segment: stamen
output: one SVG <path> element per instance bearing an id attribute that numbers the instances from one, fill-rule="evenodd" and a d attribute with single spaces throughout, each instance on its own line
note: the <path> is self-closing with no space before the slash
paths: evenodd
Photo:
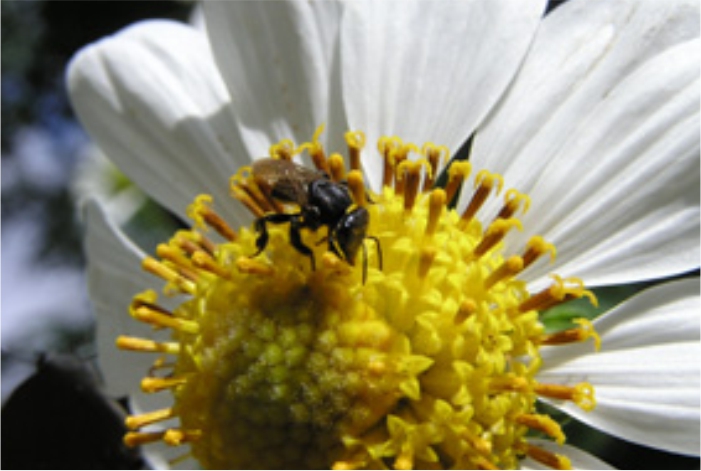
<path id="1" fill-rule="evenodd" d="M 285 160 L 291 161 L 296 152 L 295 146 L 293 141 L 289 139 L 285 139 L 273 145 L 269 149 L 269 153 L 270 157 Z"/>
<path id="2" fill-rule="evenodd" d="M 213 258 L 208 254 L 202 251 L 198 251 L 192 255 L 192 261 L 196 267 L 197 267 L 210 272 L 220 277 L 228 280 L 231 276 L 230 272 L 223 267 Z"/>
<path id="3" fill-rule="evenodd" d="M 156 311 L 144 306 L 131 310 L 131 315 L 136 319 L 142 322 L 161 327 L 168 327 L 180 331 L 195 334 L 199 332 L 200 328 L 197 322 L 174 317 Z"/>
<path id="4" fill-rule="evenodd" d="M 478 456 L 474 458 L 474 460 L 477 465 L 478 469 L 491 470 L 496 470 L 500 469 L 498 466 L 491 461 L 482 456 Z"/>
<path id="5" fill-rule="evenodd" d="M 454 320 L 454 324 L 457 325 L 462 324 L 468 318 L 476 312 L 478 307 L 476 302 L 472 299 L 464 299 L 461 303 L 455 316 Z"/>
<path id="6" fill-rule="evenodd" d="M 529 382 L 524 377 L 512 375 L 507 375 L 505 376 L 492 378 L 489 384 L 489 390 L 494 393 L 503 392 L 524 392 L 529 390 L 530 386 Z"/>
<path id="7" fill-rule="evenodd" d="M 231 195 L 240 202 L 257 218 L 262 217 L 266 212 L 256 200 L 252 197 L 251 192 L 247 191 L 247 188 L 234 182 L 230 186 Z"/>
<path id="8" fill-rule="evenodd" d="M 130 415 L 125 420 L 125 425 L 130 429 L 135 430 L 147 425 L 166 420 L 174 416 L 174 410 L 171 408 L 165 408 L 163 409 L 157 410 L 137 415 Z"/>
<path id="9" fill-rule="evenodd" d="M 418 148 L 412 143 L 403 143 L 400 147 L 392 150 L 391 153 L 391 157 L 394 163 L 395 178 L 394 183 L 395 193 L 400 196 L 404 194 L 404 190 L 406 182 L 402 175 L 399 172 L 402 163 L 408 159 L 409 151 L 418 152 Z"/>
<path id="10" fill-rule="evenodd" d="M 301 153 L 302 151 L 307 150 L 317 170 L 329 173 L 329 168 L 323 146 L 319 141 L 320 136 L 323 132 L 326 125 L 322 124 L 316 129 L 311 142 L 302 144 L 297 150 L 297 153 Z"/>
<path id="11" fill-rule="evenodd" d="M 503 179 L 500 175 L 491 173 L 485 170 L 481 170 L 475 178 L 475 182 L 476 190 L 469 204 L 461 216 L 463 227 L 473 218 L 476 213 L 486 200 L 493 188 L 496 188 L 496 195 L 500 192 L 503 186 Z"/>
<path id="12" fill-rule="evenodd" d="M 394 153 L 402 144 L 402 140 L 395 136 L 390 137 L 384 136 L 378 140 L 378 149 L 383 158 L 383 187 L 388 187 L 392 186 L 394 179 L 394 170 L 396 162 L 394 160 Z"/>
<path id="13" fill-rule="evenodd" d="M 596 401 L 594 395 L 594 389 L 591 384 L 584 382 L 578 384 L 573 387 L 571 386 L 548 384 L 534 384 L 534 390 L 538 395 L 553 399 L 564 400 L 568 400 L 573 402 L 586 412 L 595 409 Z"/>
<path id="14" fill-rule="evenodd" d="M 513 218 L 509 219 L 498 219 L 491 223 L 480 242 L 473 251 L 473 255 L 477 258 L 481 257 L 486 253 L 505 237 L 509 230 L 515 227 L 520 230 L 524 230 L 521 223 L 518 219 Z"/>
<path id="15" fill-rule="evenodd" d="M 184 443 L 195 441 L 200 439 L 202 435 L 202 430 L 192 430 L 172 429 L 168 429 L 165 433 L 162 439 L 167 444 L 173 446 L 178 446 Z"/>
<path id="16" fill-rule="evenodd" d="M 533 430 L 536 430 L 544 433 L 555 440 L 559 444 L 563 444 L 566 438 L 559 424 L 556 422 L 549 416 L 541 414 L 522 414 L 517 416 L 515 420 L 519 424 L 524 425 Z"/>
<path id="17" fill-rule="evenodd" d="M 186 383 L 188 378 L 184 377 L 170 377 L 166 378 L 150 377 L 146 377 L 142 379 L 140 386 L 143 392 L 148 393 L 155 393 L 167 389 L 171 389 Z"/>
<path id="18" fill-rule="evenodd" d="M 397 168 L 397 175 L 398 179 L 403 181 L 404 189 L 404 208 L 406 212 L 410 212 L 414 205 L 418 192 L 420 182 L 422 166 L 425 166 L 427 174 L 430 173 L 429 163 L 423 159 L 416 161 L 403 161 Z"/>
<path id="19" fill-rule="evenodd" d="M 585 289 L 582 280 L 575 278 L 571 278 L 566 280 L 556 274 L 553 277 L 555 281 L 551 286 L 532 296 L 519 305 L 519 309 L 522 313 L 531 310 L 536 310 L 541 312 L 552 307 L 568 301 L 586 296 L 594 306 L 598 306 L 598 301 L 592 292 Z"/>
<path id="20" fill-rule="evenodd" d="M 192 264 L 190 260 L 177 250 L 165 244 L 158 244 L 156 251 L 157 255 L 173 264 L 177 273 L 192 281 L 198 281 L 198 273 L 192 270 Z"/>
<path id="21" fill-rule="evenodd" d="M 146 271 L 155 275 L 173 284 L 181 290 L 190 294 L 194 295 L 196 291 L 196 285 L 191 281 L 186 279 L 175 271 L 152 257 L 146 257 L 142 263 L 142 268 Z"/>
<path id="22" fill-rule="evenodd" d="M 119 336 L 116 341 L 117 348 L 125 350 L 144 352 L 158 352 L 172 354 L 178 354 L 180 350 L 180 344 L 175 342 L 157 342 L 150 339 L 146 339 L 126 336 Z"/>
<path id="23" fill-rule="evenodd" d="M 354 203 L 358 206 L 362 207 L 366 206 L 367 202 L 364 183 L 362 173 L 360 170 L 351 170 L 348 175 L 348 185 L 353 198 Z"/>
<path id="24" fill-rule="evenodd" d="M 132 448 L 146 444 L 157 442 L 161 440 L 166 432 L 161 431 L 159 432 L 128 432 L 124 435 L 123 440 L 124 443 L 127 447 Z"/>
<path id="25" fill-rule="evenodd" d="M 471 446 L 474 450 L 481 454 L 486 455 L 491 454 L 492 450 L 492 445 L 491 441 L 476 436 L 468 431 L 466 431 L 461 434 L 461 437 L 467 441 Z"/>
<path id="26" fill-rule="evenodd" d="M 530 206 L 530 198 L 528 195 L 521 193 L 514 189 L 509 189 L 505 195 L 505 202 L 495 219 L 509 219 L 517 210 L 521 209 L 523 215 L 527 212 Z"/>
<path id="27" fill-rule="evenodd" d="M 508 279 L 519 273 L 523 268 L 523 261 L 520 256 L 512 256 L 506 260 L 493 272 L 489 276 L 484 283 L 485 289 L 489 289 L 500 281 Z"/>
<path id="28" fill-rule="evenodd" d="M 441 189 L 433 189 L 429 198 L 429 213 L 425 233 L 426 237 L 430 239 L 434 235 L 447 200 L 445 191 Z"/>
<path id="29" fill-rule="evenodd" d="M 526 454 L 530 457 L 539 462 L 553 469 L 563 470 L 572 469 L 570 460 L 566 457 L 558 454 L 553 453 L 542 448 L 531 444 L 526 444 Z"/>
<path id="30" fill-rule="evenodd" d="M 596 351 L 600 351 L 601 340 L 592 323 L 587 319 L 583 318 L 579 318 L 572 321 L 581 326 L 578 328 L 573 328 L 558 332 L 544 335 L 541 339 L 541 343 L 545 345 L 559 345 L 577 342 L 582 342 L 590 338 L 594 338 Z"/>
<path id="31" fill-rule="evenodd" d="M 341 181 L 345 179 L 345 165 L 343 157 L 339 153 L 335 153 L 330 156 L 329 160 L 329 164 L 330 174 L 333 181 L 337 182 Z"/>
<path id="32" fill-rule="evenodd" d="M 450 152 L 446 146 L 439 146 L 429 142 L 424 144 L 421 153 L 426 156 L 430 166 L 430 170 L 424 179 L 421 192 L 427 192 L 432 188 L 435 182 L 435 177 L 438 173 L 439 164 L 441 164 L 449 158 Z"/>
<path id="33" fill-rule="evenodd" d="M 468 161 L 458 161 L 451 164 L 448 170 L 448 181 L 446 185 L 446 201 L 448 204 L 452 202 L 458 190 L 462 185 L 464 181 L 471 173 L 471 163 Z"/>
<path id="34" fill-rule="evenodd" d="M 242 256 L 237 259 L 236 264 L 240 272 L 249 274 L 262 275 L 271 275 L 274 273 L 274 269 L 271 265 L 265 264 L 257 260 Z"/>
<path id="35" fill-rule="evenodd" d="M 360 152 L 364 146 L 366 141 L 365 134 L 360 131 L 347 131 L 345 137 L 348 147 L 350 162 L 350 170 L 361 170 Z"/>
<path id="36" fill-rule="evenodd" d="M 435 258 L 438 252 L 435 247 L 428 246 L 426 247 L 422 247 L 420 252 L 419 261 L 418 275 L 421 279 L 425 278 L 428 273 Z"/>
<path id="37" fill-rule="evenodd" d="M 211 227 L 223 237 L 227 240 L 231 241 L 235 241 L 237 237 L 236 233 L 210 206 L 214 199 L 209 195 L 201 194 L 195 200 L 195 202 L 188 207 L 187 212 L 188 216 L 195 221 L 197 227 L 202 228 Z"/>
<path id="38" fill-rule="evenodd" d="M 545 241 L 541 236 L 535 236 L 530 239 L 526 245 L 526 250 L 522 256 L 524 263 L 524 269 L 533 263 L 544 254 L 549 253 L 551 263 L 555 260 L 556 254 L 556 249 L 554 245 Z"/>

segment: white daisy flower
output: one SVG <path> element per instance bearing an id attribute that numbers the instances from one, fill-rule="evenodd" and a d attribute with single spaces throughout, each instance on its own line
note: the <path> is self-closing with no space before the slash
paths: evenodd
<path id="1" fill-rule="evenodd" d="M 680 280 L 642 293 L 596 320 L 557 333 L 545 333 L 537 313 L 572 298 L 595 296 L 584 288 L 662 278 L 699 267 L 698 2 L 572 0 L 543 18 L 544 0 L 458 2 L 204 2 L 204 29 L 159 20 L 141 23 L 83 49 L 71 63 L 68 74 L 72 101 L 87 131 L 126 174 L 166 208 L 196 224 L 158 248 L 158 259 L 146 256 L 117 229 L 97 203 L 86 205 L 90 289 L 98 319 L 101 360 L 110 394 L 129 394 L 140 381 L 144 394 L 134 394 L 127 444 L 181 445 L 205 467 L 553 467 L 600 468 L 606 464 L 565 444 L 559 424 L 535 407 L 540 399 L 603 431 L 642 444 L 684 454 L 699 455 L 698 283 Z M 455 151 L 473 135 L 470 163 L 446 163 L 447 148 Z M 165 354 L 174 364 L 151 355 L 116 354 L 113 341 L 122 349 Z M 446 189 L 430 188 L 445 169 Z M 170 295 L 157 300 L 163 282 L 165 278 Z M 168 327 L 159 338 L 150 326 Z M 338 152 L 347 148 L 349 169 Z"/>

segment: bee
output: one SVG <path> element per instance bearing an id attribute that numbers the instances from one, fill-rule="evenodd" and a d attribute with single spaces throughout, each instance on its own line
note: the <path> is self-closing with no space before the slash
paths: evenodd
<path id="1" fill-rule="evenodd" d="M 379 240 L 375 237 L 367 235 L 370 217 L 366 208 L 354 205 L 346 182 L 334 182 L 325 172 L 312 170 L 287 160 L 266 158 L 255 161 L 252 165 L 252 177 L 256 184 L 267 197 L 285 204 L 293 203 L 299 207 L 299 211 L 291 213 L 284 212 L 266 214 L 256 220 L 254 226 L 258 234 L 256 241 L 257 252 L 252 257 L 259 255 L 268 245 L 268 224 L 282 224 L 289 223 L 289 237 L 291 245 L 299 252 L 310 259 L 312 271 L 316 268 L 314 253 L 302 240 L 300 231 L 305 228 L 314 231 L 325 225 L 328 229 L 327 241 L 329 250 L 353 267 L 358 251 L 362 246 L 363 252 L 363 284 L 367 275 L 367 253 L 364 243 L 364 239 L 372 239 L 376 244 L 378 256 L 378 267 L 382 270 L 382 258 Z"/>

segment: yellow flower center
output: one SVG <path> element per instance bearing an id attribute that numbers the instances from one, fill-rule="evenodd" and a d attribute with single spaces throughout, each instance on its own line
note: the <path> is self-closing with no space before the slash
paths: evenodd
<path id="1" fill-rule="evenodd" d="M 173 370 L 159 375 L 165 361 L 159 359 L 141 385 L 145 392 L 171 391 L 175 401 L 171 408 L 128 417 L 125 441 L 130 447 L 160 440 L 172 445 L 189 444 L 191 453 L 205 468 L 487 468 L 516 468 L 526 455 L 553 468 L 568 468 L 567 458 L 535 446 L 528 439 L 535 431 L 563 444 L 565 437 L 557 422 L 536 410 L 537 397 L 573 401 L 586 410 L 594 407 L 593 388 L 588 384 L 564 385 L 542 384 L 535 379 L 541 364 L 540 347 L 598 338 L 587 320 L 564 332 L 545 333 L 538 312 L 570 299 L 591 295 L 578 280 L 555 277 L 553 285 L 541 292 L 531 294 L 517 275 L 547 253 L 554 259 L 555 248 L 536 235 L 520 251 L 508 252 L 503 240 L 508 231 L 522 227 L 515 215 L 528 209 L 529 198 L 513 190 L 506 191 L 502 209 L 494 219 L 480 220 L 476 215 L 485 201 L 502 190 L 502 177 L 484 171 L 476 172 L 470 201 L 460 213 L 450 205 L 460 190 L 469 192 L 470 163 L 457 161 L 448 168 L 446 189 L 432 188 L 448 151 L 430 144 L 419 149 L 396 138 L 383 138 L 378 145 L 384 163 L 382 192 L 376 194 L 365 190 L 360 170 L 361 133 L 348 133 L 350 171 L 337 153 L 327 159 L 316 135 L 312 141 L 297 148 L 287 140 L 271 148 L 271 161 L 245 168 L 232 178 L 232 194 L 252 211 L 258 222 L 251 228 L 232 229 L 211 207 L 211 197 L 200 196 L 189 210 L 196 227 L 179 233 L 157 249 L 160 259 L 146 258 L 143 268 L 167 280 L 166 293 L 185 293 L 190 297 L 171 313 L 157 304 L 157 294 L 149 290 L 133 299 L 130 312 L 137 320 L 173 330 L 172 341 L 163 343 L 130 337 L 119 337 L 119 348 L 175 355 Z M 368 224 L 349 238 L 360 245 L 349 258 L 342 226 L 361 227 L 343 218 L 360 209 L 369 215 Z M 304 170 L 290 160 L 306 150 L 318 170 Z M 180 427 L 153 431 L 148 426 L 178 416 Z M 340 210 L 332 216 L 325 202 Z M 413 152 L 421 155 L 416 161 L 407 157 Z M 311 186 L 322 181 L 322 190 Z"/>

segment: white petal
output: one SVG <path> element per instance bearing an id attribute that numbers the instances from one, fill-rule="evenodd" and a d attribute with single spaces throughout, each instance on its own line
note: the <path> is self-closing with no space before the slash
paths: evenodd
<path id="1" fill-rule="evenodd" d="M 507 185 L 531 194 L 531 212 L 523 218 L 528 232 L 510 239 L 518 247 L 535 231 L 558 246 L 558 265 L 537 267 L 527 275 L 533 281 L 549 270 L 581 277 L 590 285 L 620 283 L 665 276 L 698 266 L 698 62 L 697 58 L 698 2 L 680 1 L 661 2 L 629 0 L 612 3 L 605 0 L 571 0 L 547 17 L 538 33 L 530 53 L 504 101 L 478 133 L 474 143 L 472 159 L 476 168 L 488 168 L 504 175 Z"/>
<path id="2" fill-rule="evenodd" d="M 554 453 L 563 455 L 570 459 L 572 465 L 572 469 L 580 469 L 584 470 L 589 469 L 616 469 L 601 460 L 581 449 L 568 445 L 557 445 L 551 441 L 539 439 L 528 439 L 530 443 Z M 544 465 L 527 457 L 521 464 L 521 469 L 541 470 L 546 469 L 553 469 Z"/>
<path id="3" fill-rule="evenodd" d="M 447 146 L 455 152 L 495 104 L 512 78 L 528 47 L 546 3 L 538 0 L 532 1 L 489 0 L 465 2 L 408 2 L 400 4 L 392 2 L 353 2 L 347 7 L 342 26 L 341 53 L 344 101 L 350 127 L 364 131 L 368 137 L 367 152 L 375 157 L 377 137 L 396 135 L 419 146 L 428 141 Z M 379 175 L 372 175 L 371 182 L 376 189 L 379 185 Z"/>
<path id="4" fill-rule="evenodd" d="M 153 21 L 138 24 L 85 48 L 72 60 L 68 70 L 68 80 L 71 99 L 83 125 L 110 159 L 128 176 L 159 202 L 177 214 L 184 216 L 186 208 L 198 193 L 213 194 L 219 210 L 233 222 L 247 218 L 241 204 L 232 204 L 229 194 L 229 178 L 239 166 L 250 161 L 241 144 L 228 93 L 217 71 L 204 34 L 186 25 L 163 21 Z"/>
<path id="5" fill-rule="evenodd" d="M 141 270 L 141 261 L 144 255 L 107 219 L 103 211 L 97 203 L 90 201 L 85 206 L 87 227 L 86 244 L 88 287 L 96 318 L 98 358 L 105 381 L 108 395 L 121 396 L 138 390 L 140 381 L 156 359 L 150 355 L 126 352 L 116 349 L 115 342 L 117 336 L 124 335 L 151 338 L 157 333 L 150 327 L 131 318 L 128 309 L 133 296 L 150 288 L 160 292 L 164 283 L 153 276 Z M 164 299 L 164 306 L 169 301 Z"/>
<path id="6" fill-rule="evenodd" d="M 327 123 L 326 137 L 334 148 L 340 141 L 344 126 L 338 91 L 330 96 L 331 73 L 337 46 L 338 26 L 341 14 L 341 5 L 336 2 L 269 1 L 265 2 L 203 2 L 204 13 L 211 44 L 219 67 L 234 100 L 236 109 L 241 121 L 243 137 L 254 157 L 266 155 L 270 145 L 282 139 L 294 139 L 297 143 L 309 141 L 318 125 Z M 332 130 L 328 127 L 341 128 Z"/>
<path id="7" fill-rule="evenodd" d="M 698 278 L 669 283 L 643 292 L 596 320 L 594 324 L 602 339 L 602 350 L 593 354 L 591 344 L 566 347 L 554 347 L 544 352 L 544 367 L 537 377 L 539 381 L 558 384 L 574 384 L 586 380 L 594 386 L 598 406 L 587 414 L 571 404 L 557 405 L 569 414 L 590 425 L 627 440 L 678 453 L 699 455 L 699 443 L 701 374 L 699 360 L 701 353 Z"/>

